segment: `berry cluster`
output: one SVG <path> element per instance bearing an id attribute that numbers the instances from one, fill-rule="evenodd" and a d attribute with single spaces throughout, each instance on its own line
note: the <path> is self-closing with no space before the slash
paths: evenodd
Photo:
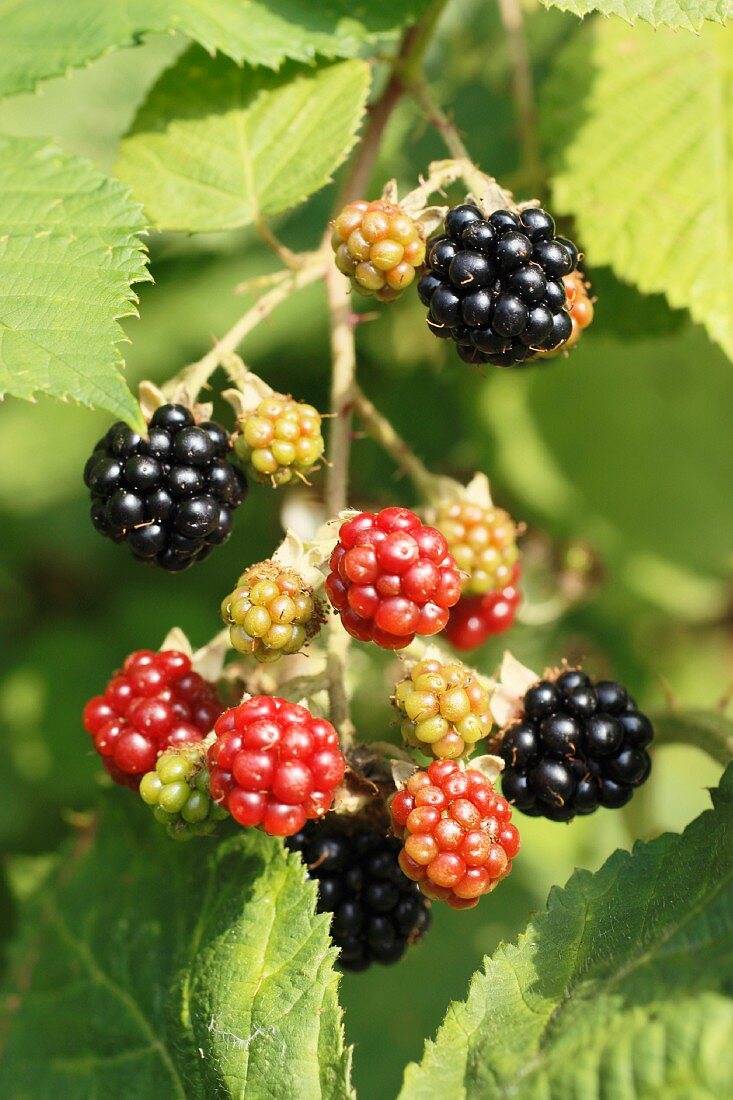
<path id="1" fill-rule="evenodd" d="M 318 883 L 318 910 L 331 913 L 331 935 L 338 950 L 340 967 L 348 971 L 363 971 L 373 963 L 390 964 L 398 961 L 410 945 L 420 941 L 429 928 L 431 919 L 428 902 L 416 885 L 402 874 L 398 861 L 400 842 L 367 825 L 338 818 L 321 825 L 309 825 L 286 842 L 290 849 L 301 853 L 309 874 Z"/>
<path id="2" fill-rule="evenodd" d="M 313 406 L 297 402 L 293 398 L 281 395 L 273 395 L 262 400 L 255 410 L 244 417 L 240 424 L 240 432 L 234 442 L 234 453 L 255 480 L 279 486 L 286 485 L 298 477 L 304 482 L 322 458 L 324 451 L 321 416 Z"/>
<path id="3" fill-rule="evenodd" d="M 449 549 L 459 568 L 465 575 L 462 588 L 462 596 L 474 596 L 500 591 L 511 583 L 518 558 L 516 525 L 507 512 L 499 508 L 487 507 L 468 501 L 450 501 L 439 505 L 433 524 L 445 536 Z"/>
<path id="4" fill-rule="evenodd" d="M 443 535 L 435 529 L 424 525 L 414 513 L 405 508 L 391 507 L 376 513 L 361 513 L 341 525 L 338 542 L 330 558 L 331 571 L 326 582 L 326 591 L 346 630 L 359 641 L 371 640 L 384 648 L 399 649 L 409 645 L 416 634 L 433 635 L 445 628 L 450 609 L 460 598 L 461 576 Z"/>
<path id="5" fill-rule="evenodd" d="M 428 271 L 417 285 L 420 298 L 429 308 L 428 325 L 437 337 L 454 339 L 460 357 L 469 363 L 489 363 L 505 367 L 519 365 L 543 350 L 558 350 L 573 333 L 563 277 L 576 270 L 579 252 L 568 239 L 556 237 L 554 221 L 546 211 L 531 207 L 519 213 L 498 209 L 486 219 L 477 207 L 466 203 L 450 210 L 445 221 L 445 235 L 432 239 L 428 245 Z"/>
<path id="6" fill-rule="evenodd" d="M 425 257 L 425 242 L 422 226 L 403 213 L 399 207 L 382 200 L 370 202 L 359 200 L 346 205 L 333 224 L 332 244 L 338 269 L 350 278 L 352 287 L 364 295 L 374 295 L 383 302 L 393 301 L 414 281 L 416 269 L 423 264 Z"/>
<path id="7" fill-rule="evenodd" d="M 561 347 L 552 351 L 542 351 L 537 354 L 541 357 L 554 356 L 560 351 L 570 350 L 578 341 L 584 329 L 592 323 L 594 315 L 594 304 L 588 293 L 589 285 L 585 281 L 581 272 L 577 270 L 563 278 L 566 291 L 569 314 L 572 326 L 571 334 Z"/>
<path id="8" fill-rule="evenodd" d="M 313 717 L 306 708 L 274 696 L 254 696 L 224 713 L 213 726 L 218 739 L 208 749 L 211 793 L 217 803 L 225 806 L 239 825 L 259 827 L 272 836 L 292 836 L 302 829 L 307 820 L 321 818 L 332 805 L 335 789 L 343 779 L 346 765 L 334 727 L 327 720 Z"/>
<path id="9" fill-rule="evenodd" d="M 227 816 L 226 810 L 216 804 L 210 797 L 209 778 L 203 745 L 197 745 L 164 752 L 158 759 L 155 768 L 144 775 L 140 782 L 139 792 L 144 802 L 153 808 L 155 819 L 166 827 L 167 834 L 176 839 L 188 839 L 194 836 L 208 835 L 214 832 L 218 821 Z"/>
<path id="10" fill-rule="evenodd" d="M 400 866 L 407 877 L 419 883 L 421 889 L 429 898 L 446 901 L 454 909 L 474 908 L 481 896 L 492 891 L 501 879 L 509 874 L 520 845 L 519 831 L 511 822 L 511 808 L 505 799 L 496 793 L 490 781 L 480 772 L 470 769 L 463 771 L 451 760 L 434 761 L 426 771 L 417 771 L 408 780 L 405 789 L 397 792 L 391 803 L 392 824 L 395 834 L 404 838 L 404 846 L 399 856 Z"/>
<path id="11" fill-rule="evenodd" d="M 237 586 L 224 600 L 221 607 L 222 618 L 230 625 L 230 640 L 234 649 L 243 654 L 253 654 L 259 662 L 273 662 L 283 655 L 297 653 L 306 642 L 317 633 L 323 620 L 322 607 L 311 589 L 294 569 L 282 567 L 272 560 L 249 567 L 240 577 Z"/>
<path id="12" fill-rule="evenodd" d="M 529 688 L 524 697 L 522 716 L 504 734 L 501 752 L 507 766 L 503 774 L 503 792 L 507 799 L 526 814 L 567 822 L 577 814 L 589 814 L 599 807 L 618 808 L 630 800 L 634 788 L 644 783 L 650 773 L 651 761 L 645 749 L 654 735 L 649 719 L 639 711 L 623 686 L 613 681 L 593 682 L 582 670 L 566 670 L 554 681 L 543 679 Z"/>
<path id="13" fill-rule="evenodd" d="M 111 678 L 103 695 L 93 697 L 84 707 L 83 722 L 106 769 L 116 783 L 138 788 L 141 776 L 155 767 L 158 754 L 169 747 L 202 740 L 223 710 L 214 688 L 192 669 L 190 660 L 185 654 L 172 650 L 156 651 L 140 650 L 128 656 L 121 670 Z"/>
<path id="14" fill-rule="evenodd" d="M 449 620 L 443 632 L 454 647 L 463 651 L 471 650 L 481 645 L 491 637 L 504 633 L 512 627 L 521 598 L 521 594 L 518 585 L 521 574 L 521 565 L 517 562 L 513 568 L 510 583 L 498 591 L 491 591 L 482 596 L 463 596 L 451 610 Z"/>
<path id="15" fill-rule="evenodd" d="M 232 532 L 233 512 L 246 496 L 247 484 L 244 475 L 228 461 L 229 437 L 224 427 L 211 421 L 196 426 L 191 412 L 183 406 L 168 404 L 157 408 L 151 419 L 147 436 L 139 435 L 122 422 L 115 423 L 96 447 L 85 466 L 84 479 L 92 497 L 91 518 L 97 531 L 116 542 L 126 542 L 135 558 L 155 563 L 169 572 L 178 572 L 207 557 L 213 547 L 226 541 Z"/>
<path id="16" fill-rule="evenodd" d="M 417 663 L 406 678 L 397 683 L 393 702 L 404 718 L 400 728 L 406 743 L 438 758 L 456 759 L 471 752 L 477 741 L 487 736 L 492 726 L 489 692 L 479 682 L 474 672 L 459 662 L 444 663 L 440 660 L 427 658 Z"/>

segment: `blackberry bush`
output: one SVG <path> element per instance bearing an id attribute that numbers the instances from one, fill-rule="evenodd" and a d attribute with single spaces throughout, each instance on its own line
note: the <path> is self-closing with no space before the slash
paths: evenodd
<path id="1" fill-rule="evenodd" d="M 307 820 L 321 818 L 332 805 L 335 790 L 343 779 L 346 765 L 335 729 L 328 720 L 313 717 L 307 709 L 280 698 L 262 695 L 254 697 L 224 712 L 214 725 L 216 739 L 208 750 L 211 792 L 216 802 L 224 806 L 240 825 L 258 827 L 273 836 L 293 835 L 302 829 Z"/>
<path id="2" fill-rule="evenodd" d="M 230 627 L 230 640 L 234 649 L 243 654 L 253 654 L 259 662 L 272 662 L 284 655 L 296 653 L 319 632 L 324 617 L 321 604 L 311 588 L 296 570 L 282 566 L 275 561 L 269 560 L 252 566 L 240 576 L 237 586 L 224 600 L 221 607 L 222 618 Z"/>
<path id="3" fill-rule="evenodd" d="M 382 302 L 389 302 L 399 297 L 403 290 L 412 283 L 425 258 L 425 241 L 422 226 L 410 218 L 394 204 L 381 200 L 370 202 L 359 200 L 347 204 L 333 223 L 332 247 L 335 253 L 335 262 L 340 271 L 349 277 L 353 288 L 363 295 L 373 295 Z"/>
<path id="4" fill-rule="evenodd" d="M 213 686 L 192 669 L 190 659 L 183 653 L 173 650 L 160 651 L 140 650 L 128 656 L 121 669 L 110 680 L 103 694 L 93 697 L 84 708 L 83 723 L 105 768 L 115 782 L 137 788 L 142 775 L 154 768 L 159 754 L 172 746 L 201 741 L 211 730 L 224 708 Z"/>
<path id="5" fill-rule="evenodd" d="M 558 351 L 573 333 L 564 278 L 577 268 L 578 252 L 572 242 L 555 236 L 555 225 L 550 213 L 535 207 L 523 211 L 497 210 L 486 219 L 475 205 L 465 204 L 451 208 L 445 219 L 444 234 L 428 241 L 427 271 L 418 284 L 418 292 L 424 304 L 429 307 L 428 326 L 437 337 L 453 339 L 460 357 L 469 363 L 488 363 L 503 367 L 519 366 L 542 351 Z"/>
<path id="6" fill-rule="evenodd" d="M 210 796 L 209 777 L 204 746 L 200 744 L 183 746 L 164 752 L 158 759 L 154 769 L 146 773 L 140 781 L 139 793 L 144 802 L 152 808 L 155 819 L 166 827 L 167 834 L 175 839 L 189 839 L 195 836 L 209 835 L 215 832 L 218 821 L 227 816 L 227 811 L 215 803 Z"/>
<path id="7" fill-rule="evenodd" d="M 404 875 L 398 861 L 401 844 L 396 838 L 385 836 L 383 832 L 356 819 L 334 817 L 323 823 L 307 825 L 303 830 L 286 840 L 287 847 L 300 853 L 310 876 L 318 884 L 318 910 L 331 914 L 331 936 L 339 952 L 339 964 L 343 970 L 362 971 L 374 963 L 392 964 L 400 960 L 410 946 L 420 941 L 429 929 L 431 921 L 429 902 L 415 883 Z"/>
<path id="8" fill-rule="evenodd" d="M 510 873 L 513 859 L 519 851 L 520 841 L 518 830 L 511 822 L 511 808 L 506 800 L 495 792 L 492 784 L 481 772 L 469 768 L 462 772 L 453 760 L 434 761 L 426 771 L 416 771 L 407 781 L 406 787 L 396 793 L 391 803 L 392 826 L 396 835 L 405 841 L 399 856 L 400 866 L 407 877 L 419 883 L 421 890 L 430 898 L 447 902 L 453 909 L 474 908 L 481 896 L 490 892 Z"/>
<path id="9" fill-rule="evenodd" d="M 292 397 L 274 394 L 263 399 L 256 408 L 244 416 L 239 425 L 239 431 L 234 444 L 235 455 L 252 479 L 275 486 L 288 485 L 296 479 L 305 481 L 322 460 L 324 449 L 321 416 L 313 406 L 295 401 Z"/>
<path id="10" fill-rule="evenodd" d="M 348 633 L 362 641 L 372 641 L 387 649 L 403 649 L 418 635 L 433 635 L 442 630 L 448 619 L 449 610 L 460 598 L 461 576 L 443 535 L 435 529 L 424 525 L 414 513 L 405 508 L 391 507 L 376 513 L 361 513 L 341 524 L 337 543 L 330 557 L 330 573 L 326 581 L 326 592 Z"/>
<path id="11" fill-rule="evenodd" d="M 475 672 L 458 662 L 444 662 L 438 659 L 426 658 L 415 665 L 408 676 L 396 684 L 393 702 L 402 716 L 401 731 L 407 744 L 439 758 L 456 759 L 472 752 L 477 742 L 489 734 L 492 724 L 489 692 L 479 681 Z"/>
<path id="12" fill-rule="evenodd" d="M 176 403 L 160 406 L 152 416 L 146 436 L 139 435 L 121 421 L 113 425 L 95 449 L 85 467 L 84 479 L 92 497 L 91 518 L 96 529 L 114 542 L 125 542 L 136 559 L 154 563 L 169 572 L 179 572 L 206 558 L 214 547 L 228 540 L 233 530 L 233 514 L 247 494 L 247 483 L 243 474 L 228 460 L 229 436 L 224 427 L 210 420 L 197 426 L 190 410 Z"/>
<path id="13" fill-rule="evenodd" d="M 620 683 L 604 680 L 594 681 L 580 669 L 568 669 L 554 679 L 543 679 L 529 688 L 524 696 L 521 715 L 503 734 L 501 752 L 506 766 L 503 776 L 503 791 L 507 799 L 521 811 L 532 816 L 543 816 L 555 821 L 569 821 L 577 814 L 593 813 L 599 806 L 615 809 L 627 803 L 636 788 L 646 781 L 651 771 L 651 760 L 646 750 L 653 737 L 652 725 Z"/>

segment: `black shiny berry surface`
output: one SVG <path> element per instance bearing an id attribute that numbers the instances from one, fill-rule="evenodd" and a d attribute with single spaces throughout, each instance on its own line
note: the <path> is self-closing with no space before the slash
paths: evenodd
<path id="1" fill-rule="evenodd" d="M 565 238 L 556 237 L 554 220 L 545 210 L 531 207 L 519 214 L 506 210 L 494 211 L 487 220 L 475 206 L 466 204 L 452 208 L 446 217 L 443 235 L 428 241 L 426 272 L 418 283 L 418 294 L 428 309 L 428 326 L 437 337 L 454 340 L 460 357 L 468 363 L 486 363 L 510 367 L 531 361 L 537 352 L 559 349 L 572 332 L 563 277 L 576 269 L 579 257 L 576 246 Z"/>
<path id="2" fill-rule="evenodd" d="M 369 826 L 349 823 L 341 824 L 338 818 L 330 817 L 327 822 L 310 824 L 286 841 L 287 848 L 300 853 L 310 877 L 318 883 L 318 911 L 331 913 L 331 936 L 339 952 L 339 964 L 343 970 L 363 971 L 373 963 L 390 964 L 398 961 L 410 945 L 420 940 L 430 927 L 431 918 L 428 901 L 415 883 L 406 878 L 397 862 L 402 842 Z"/>
<path id="3" fill-rule="evenodd" d="M 85 466 L 84 479 L 92 497 L 91 520 L 97 531 L 116 542 L 125 542 L 136 559 L 156 564 L 168 572 L 178 572 L 205 558 L 213 546 L 223 543 L 232 532 L 233 512 L 246 496 L 247 484 L 244 474 L 228 461 L 229 439 L 226 429 L 213 421 L 195 425 L 190 409 L 171 404 L 158 407 L 151 419 L 147 436 L 138 435 L 122 422 L 115 423 L 99 442 Z"/>
<path id="4" fill-rule="evenodd" d="M 555 821 L 569 821 L 577 814 L 589 814 L 599 807 L 618 808 L 630 800 L 634 789 L 648 778 L 652 763 L 646 749 L 653 736 L 653 729 L 647 717 L 641 713 L 622 685 L 614 681 L 593 681 L 580 668 L 564 671 L 555 682 L 541 680 L 525 693 L 522 718 L 504 733 L 501 751 L 505 764 L 502 780 L 504 796 L 520 810 L 532 816 L 544 816 Z"/>

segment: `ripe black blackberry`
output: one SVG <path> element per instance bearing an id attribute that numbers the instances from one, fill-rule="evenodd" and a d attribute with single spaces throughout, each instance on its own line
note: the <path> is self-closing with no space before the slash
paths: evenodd
<path id="1" fill-rule="evenodd" d="M 342 818 L 330 817 L 327 822 L 310 824 L 286 841 L 288 848 L 301 853 L 309 874 L 318 884 L 318 910 L 332 914 L 331 936 L 339 952 L 339 964 L 344 970 L 363 971 L 375 962 L 386 964 L 397 962 L 411 944 L 419 941 L 431 926 L 429 904 L 417 885 L 406 877 L 399 867 L 398 858 L 402 843 L 394 837 L 387 837 L 375 828 Z"/>
<path id="2" fill-rule="evenodd" d="M 445 220 L 444 234 L 428 242 L 427 269 L 417 287 L 421 299 L 429 308 L 428 325 L 436 337 L 454 339 L 460 357 L 470 363 L 489 363 L 504 367 L 517 366 L 533 358 L 540 351 L 557 350 L 571 337 L 572 329 L 563 277 L 577 269 L 578 253 L 572 242 L 555 236 L 555 224 L 549 212 L 533 207 L 517 213 L 499 209 L 485 219 L 477 207 L 466 203 L 450 210 Z"/>
<path id="3" fill-rule="evenodd" d="M 623 686 L 613 681 L 593 681 L 581 670 L 566 670 L 554 681 L 542 680 L 530 687 L 525 694 L 521 719 L 505 731 L 501 751 L 505 764 L 502 781 L 504 796 L 520 810 L 532 816 L 544 816 L 555 821 L 569 821 L 577 814 L 589 814 L 599 807 L 618 808 L 630 800 L 634 790 L 648 778 L 652 763 L 646 749 L 653 737 L 653 728 L 648 718 L 639 711 Z"/>
<path id="4" fill-rule="evenodd" d="M 84 479 L 92 497 L 91 520 L 98 532 L 116 542 L 126 542 L 135 558 L 155 563 L 168 572 L 178 572 L 207 557 L 215 545 L 225 542 L 232 532 L 232 514 L 246 496 L 247 482 L 244 474 L 228 461 L 229 435 L 221 425 L 209 421 L 196 426 L 190 410 L 180 405 L 168 404 L 159 407 L 151 418 L 147 435 L 142 437 L 123 422 L 116 422 L 99 442 L 85 466 Z"/>

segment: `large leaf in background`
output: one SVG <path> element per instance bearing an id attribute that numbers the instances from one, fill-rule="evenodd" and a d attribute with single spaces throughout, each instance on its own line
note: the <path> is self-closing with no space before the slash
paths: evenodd
<path id="1" fill-rule="evenodd" d="M 155 85 L 122 144 L 117 174 L 131 186 L 155 224 L 162 229 L 200 231 L 232 228 L 249 224 L 261 216 L 288 209 L 325 184 L 352 147 L 363 114 L 370 80 L 368 64 L 356 59 L 315 68 L 288 64 L 279 73 L 239 66 L 224 57 L 213 58 L 194 46 Z"/>
<path id="2" fill-rule="evenodd" d="M 594 26 L 591 57 L 595 70 L 588 93 L 579 109 L 577 126 L 553 185 L 557 210 L 573 214 L 591 265 L 609 263 L 618 275 L 647 292 L 663 291 L 673 306 L 686 307 L 733 358 L 733 211 L 730 182 L 733 171 L 733 114 L 728 107 L 733 93 L 730 32 L 710 26 L 696 39 L 640 27 L 631 31 L 621 24 L 605 21 Z"/>
<path id="3" fill-rule="evenodd" d="M 428 1044 L 422 1064 L 408 1068 L 401 1100 L 440 1100 L 444 1097 L 516 1098 L 613 1096 L 617 1100 L 659 1097 L 714 1098 L 733 1094 L 733 1053 L 729 1042 L 733 1018 L 731 968 L 733 961 L 733 770 L 730 766 L 713 796 L 714 808 L 695 820 L 681 835 L 666 834 L 648 844 L 637 844 L 632 854 L 618 850 L 596 874 L 576 871 L 565 888 L 551 891 L 547 910 L 531 923 L 516 946 L 501 946 L 474 978 L 466 1002 L 452 1005 L 434 1043 Z"/>
<path id="4" fill-rule="evenodd" d="M 133 424 L 140 423 L 140 411 L 121 374 L 122 361 L 117 345 L 124 335 L 116 319 L 135 313 L 135 297 L 130 284 L 146 278 L 145 253 L 139 236 L 144 224 L 139 206 L 130 199 L 125 188 L 101 174 L 89 162 L 64 154 L 57 146 L 39 139 L 0 137 L 0 389 L 0 397 L 8 393 L 31 401 L 38 392 L 103 408 Z"/>
<path id="5" fill-rule="evenodd" d="M 642 21 L 657 27 L 679 28 L 694 31 L 699 30 L 705 21 L 722 23 L 733 17 L 733 0 L 541 0 L 546 6 L 569 12 L 582 17 L 593 12 L 599 12 L 606 16 L 615 15 L 630 23 Z"/>
<path id="6" fill-rule="evenodd" d="M 58 876 L 42 888 L 25 920 L 26 936 L 14 949 L 8 993 L 8 1017 L 0 1079 L 0 1093 L 9 1100 L 31 1095 L 75 1099 L 81 1096 L 177 1097 L 196 1100 L 214 1097 L 301 1097 L 305 1100 L 339 1100 L 349 1096 L 349 1053 L 344 1047 L 327 916 L 314 916 L 315 888 L 306 881 L 300 860 L 285 854 L 281 843 L 252 830 L 218 842 L 172 843 L 141 803 L 130 804 L 130 792 L 120 793 L 116 806 L 110 798 L 97 834 L 81 840 Z"/>
<path id="7" fill-rule="evenodd" d="M 143 35 L 153 32 L 177 32 L 199 42 L 208 52 L 221 51 L 237 62 L 278 68 L 285 60 L 312 61 L 316 56 L 349 57 L 358 55 L 364 44 L 415 20 L 428 5 L 428 0 L 317 0 L 205 0 L 103 0 L 75 0 L 71 3 L 54 0 L 0 0 L 0 24 L 5 42 L 13 45 L 0 53 L 0 97 L 32 90 L 38 82 L 85 64 L 116 48 L 136 46 Z"/>

